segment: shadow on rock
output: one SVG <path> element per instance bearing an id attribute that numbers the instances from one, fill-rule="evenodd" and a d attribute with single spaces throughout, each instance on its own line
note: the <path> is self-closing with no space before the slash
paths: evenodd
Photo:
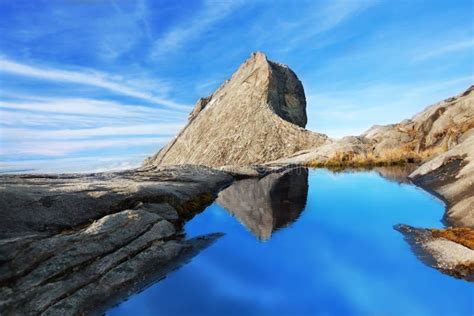
<path id="1" fill-rule="evenodd" d="M 216 202 L 234 216 L 254 234 L 259 240 L 268 240 L 274 231 L 287 226 L 298 219 L 306 204 L 308 189 L 308 170 L 305 168 L 296 168 L 277 173 L 272 173 L 262 178 L 251 178 L 238 181 L 219 193 Z"/>

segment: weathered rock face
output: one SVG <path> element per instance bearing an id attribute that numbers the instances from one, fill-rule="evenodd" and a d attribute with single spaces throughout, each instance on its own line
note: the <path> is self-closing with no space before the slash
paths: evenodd
<path id="1" fill-rule="evenodd" d="M 262 178 L 251 178 L 238 181 L 219 193 L 216 202 L 234 216 L 254 234 L 258 239 L 265 240 L 269 239 L 274 231 L 280 228 L 285 227 L 295 221 L 304 209 L 306 204 L 308 189 L 308 172 L 306 168 L 297 168 L 269 174 Z"/>
<path id="2" fill-rule="evenodd" d="M 409 119 L 396 124 L 381 126 L 374 126 L 362 135 L 363 136 L 376 142 L 374 149 L 374 153 L 380 153 L 387 149 L 402 148 L 410 150 L 419 151 L 436 148 L 449 149 L 463 140 L 465 133 L 474 128 L 474 86 L 471 86 L 469 89 L 457 96 L 449 98 L 433 105 Z"/>
<path id="3" fill-rule="evenodd" d="M 54 175 L 6 175 L 0 177 L 0 282 L 0 314 L 5 315 L 29 314 L 62 315 L 100 314 L 110 307 L 150 284 L 161 279 L 217 240 L 222 235 L 213 234 L 186 240 L 182 233 L 183 222 L 200 212 L 215 199 L 219 190 L 233 181 L 233 177 L 226 173 L 196 166 L 182 166 L 163 168 L 149 168 L 115 173 Z"/>
<path id="4" fill-rule="evenodd" d="M 458 226 L 462 226 L 474 228 L 474 129 L 468 137 L 459 144 L 442 154 L 425 163 L 412 173 L 410 176 L 414 183 L 441 196 L 447 203 L 448 208 L 445 216 L 445 220 L 449 225 Z"/>
<path id="5" fill-rule="evenodd" d="M 290 155 L 300 150 L 317 147 L 327 142 L 327 137 L 304 129 L 307 121 L 306 112 L 306 104 L 303 86 L 294 73 L 286 66 L 269 61 L 263 53 L 254 53 L 233 75 L 231 79 L 226 82 L 209 97 L 200 99 L 189 117 L 189 122 L 176 138 L 154 156 L 146 160 L 145 165 L 164 165 L 195 164 L 211 166 L 238 165 L 246 165 L 267 162 Z"/>
<path id="6" fill-rule="evenodd" d="M 221 187 L 232 182 L 233 178 L 229 174 L 204 167 L 190 166 L 178 166 L 180 167 L 154 168 L 84 175 L 76 174 L 54 175 L 13 175 L 0 177 L 0 238 L 8 238 L 20 235 L 59 231 L 85 224 L 109 214 L 146 204 L 166 203 L 172 206 L 182 218 L 186 218 L 188 205 L 198 205 L 206 200 L 210 202 Z"/>

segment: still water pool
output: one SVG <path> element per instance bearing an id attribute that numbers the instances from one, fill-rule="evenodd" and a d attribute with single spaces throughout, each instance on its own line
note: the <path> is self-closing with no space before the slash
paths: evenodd
<path id="1" fill-rule="evenodd" d="M 226 234 L 187 264 L 164 279 L 109 311 L 109 315 L 426 315 L 474 315 L 474 286 L 466 281 L 455 279 L 425 265 L 417 259 L 400 233 L 392 227 L 400 223 L 424 227 L 442 227 L 443 203 L 422 190 L 401 180 L 397 173 L 385 170 L 383 178 L 377 171 L 335 173 L 325 170 L 310 170 L 302 169 L 283 174 L 274 174 L 259 180 L 253 179 L 240 181 L 223 191 L 216 202 L 185 225 L 187 238 L 217 232 Z"/>

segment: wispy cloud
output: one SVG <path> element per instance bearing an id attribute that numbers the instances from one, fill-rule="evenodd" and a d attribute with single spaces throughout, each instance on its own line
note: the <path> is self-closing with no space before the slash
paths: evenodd
<path id="1" fill-rule="evenodd" d="M 158 59 L 167 55 L 181 48 L 187 43 L 194 40 L 200 36 L 203 32 L 207 31 L 220 21 L 224 19 L 230 14 L 239 6 L 243 4 L 243 1 L 232 0 L 224 1 L 216 1 L 208 0 L 203 3 L 203 8 L 195 14 L 193 18 L 182 22 L 172 28 L 154 42 L 150 55 L 151 59 Z"/>
<path id="2" fill-rule="evenodd" d="M 474 39 L 470 38 L 461 41 L 457 41 L 445 44 L 431 49 L 425 48 L 424 52 L 418 54 L 414 57 L 413 61 L 424 61 L 436 57 L 458 52 L 469 50 L 472 51 L 469 53 L 474 54 Z"/>
<path id="3" fill-rule="evenodd" d="M 135 89 L 124 83 L 123 79 L 116 76 L 112 79 L 110 75 L 100 72 L 87 70 L 85 71 L 73 71 L 28 65 L 17 62 L 6 58 L 0 57 L 0 72 L 8 73 L 16 75 L 36 78 L 44 80 L 58 81 L 65 83 L 72 83 L 91 86 L 111 91 L 118 94 L 133 97 L 164 106 L 171 109 L 183 111 L 184 110 L 189 110 L 189 106 L 181 104 L 172 100 L 158 96 L 152 93 Z"/>
<path id="4" fill-rule="evenodd" d="M 293 6 L 289 6 L 288 10 L 283 18 L 280 10 L 265 6 L 262 16 L 255 20 L 252 32 L 253 36 L 259 44 L 259 46 L 268 47 L 277 47 L 277 51 L 287 53 L 296 49 L 301 49 L 301 45 L 307 45 L 308 41 L 317 38 L 319 39 L 311 43 L 311 47 L 321 47 L 341 40 L 340 36 L 336 37 L 332 37 L 328 35 L 332 31 L 360 13 L 374 6 L 379 1 L 375 0 L 362 0 L 358 1 L 346 0 L 335 0 L 333 1 L 300 1 L 297 10 L 292 10 Z M 272 27 L 268 28 L 271 23 Z"/>
<path id="5" fill-rule="evenodd" d="M 104 140 L 100 139 L 91 139 L 70 141 L 52 140 L 44 140 L 40 142 L 36 140 L 26 141 L 16 144 L 0 142 L 1 152 L 3 156 L 19 156 L 23 155 L 61 157 L 69 154 L 100 149 L 121 147 L 124 151 L 128 150 L 132 147 L 143 147 L 146 145 L 152 145 L 158 148 L 167 142 L 171 138 L 167 137 L 142 137 L 136 138 L 130 137 L 123 139 L 108 139 Z"/>
<path id="6" fill-rule="evenodd" d="M 117 126 L 110 126 L 94 128 L 47 130 L 43 130 L 20 128 L 2 128 L 1 137 L 6 137 L 11 141 L 18 140 L 49 139 L 47 138 L 60 139 L 72 139 L 111 136 L 117 136 L 130 137 L 138 135 L 159 135 L 174 136 L 183 126 L 182 124 L 172 123 L 162 123 L 160 124 Z"/>
<path id="7" fill-rule="evenodd" d="M 311 14 L 307 15 L 297 23 L 293 25 L 299 29 L 304 29 L 304 32 L 294 32 L 292 33 L 298 36 L 294 36 L 292 42 L 297 42 L 308 39 L 318 34 L 331 30 L 350 18 L 367 9 L 374 5 L 378 1 L 374 0 L 362 0 L 358 1 L 348 0 L 337 0 L 333 1 L 325 2 L 323 6 L 315 6 L 311 8 Z M 302 24 L 306 26 L 305 28 L 301 28 Z"/>
<path id="8" fill-rule="evenodd" d="M 30 96 L 21 96 L 26 97 L 19 100 L 9 101 L 0 101 L 0 109 L 6 109 L 21 110 L 37 112 L 48 112 L 56 114 L 86 115 L 96 117 L 110 117 L 129 118 L 141 117 L 150 119 L 173 118 L 179 120 L 185 116 L 181 113 L 169 110 L 139 105 L 125 104 L 112 101 L 83 98 L 49 98 Z"/>
<path id="9" fill-rule="evenodd" d="M 184 122 L 183 117 L 172 111 L 136 105 L 126 105 L 111 101 L 88 99 L 58 99 L 19 95 L 27 99 L 0 101 L 0 144 L 2 156 L 18 155 L 43 156 L 59 156 L 100 149 L 121 148 L 125 152 L 134 147 L 142 147 L 151 146 L 146 153 L 156 150 L 182 127 Z"/>

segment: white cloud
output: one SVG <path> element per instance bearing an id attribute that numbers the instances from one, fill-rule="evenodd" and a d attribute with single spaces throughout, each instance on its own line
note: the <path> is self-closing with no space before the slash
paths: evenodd
<path id="1" fill-rule="evenodd" d="M 196 39 L 200 35 L 211 28 L 215 24 L 224 19 L 243 3 L 242 1 L 236 1 L 232 0 L 224 1 L 215 1 L 210 0 L 205 1 L 203 9 L 196 13 L 193 18 L 172 28 L 154 42 L 150 55 L 152 59 L 160 58 L 175 51 L 183 46 L 188 42 Z"/>
<path id="2" fill-rule="evenodd" d="M 32 66 L 20 63 L 15 61 L 0 57 L 0 72 L 8 73 L 17 75 L 42 79 L 47 80 L 78 84 L 92 86 L 114 92 L 119 94 L 133 97 L 157 104 L 162 105 L 171 109 L 188 111 L 190 107 L 156 95 L 152 93 L 140 90 L 130 86 L 126 81 L 119 77 L 110 75 L 95 71 L 72 71 L 50 68 Z"/>

